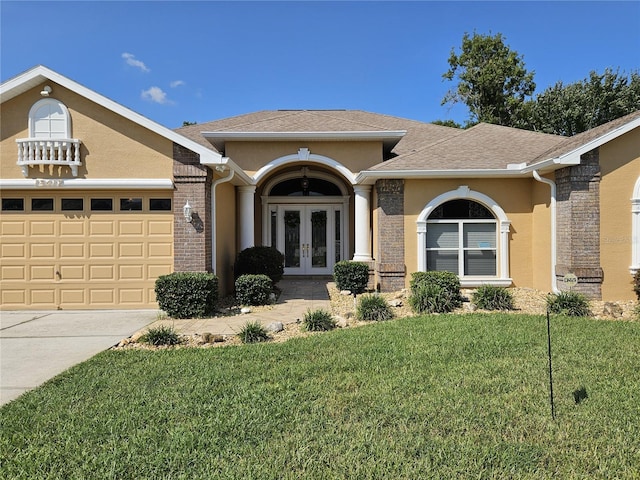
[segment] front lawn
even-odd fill
[[[471,314],[415,317],[313,335],[278,344],[261,344],[209,349],[106,351],[0,409],[0,477],[15,479],[157,479],[200,478],[249,479],[588,478],[639,479],[640,458],[640,323],[560,318],[552,319],[556,421],[551,420],[548,384],[546,321],[542,316]],[[587,398],[576,403],[574,392],[586,392]]]

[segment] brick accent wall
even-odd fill
[[[174,271],[179,272],[195,271],[200,272],[210,272],[212,267],[211,216],[211,195],[212,173],[206,166],[200,165],[199,155],[181,146],[174,143],[173,148],[173,171],[175,187],[174,196]],[[192,207],[193,217],[192,223],[188,223],[183,214],[183,208],[187,200]]]
[[[563,289],[562,277],[569,272],[578,276],[578,283],[573,290],[584,294],[593,299],[602,299],[601,289],[603,277],[603,271],[600,264],[600,179],[599,150],[595,149],[581,156],[581,164],[556,171],[557,199],[557,257],[556,276],[559,288]]]
[[[405,258],[404,237],[404,180],[387,179],[376,181],[378,221],[376,234],[378,239],[378,250],[375,254],[375,271],[380,290],[384,292],[404,289],[406,269],[404,262]]]

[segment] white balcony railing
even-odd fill
[[[17,139],[18,151],[18,156],[17,165],[21,166],[23,175],[28,177],[28,167],[34,165],[65,165],[70,167],[74,178],[78,173],[78,167],[82,165],[80,158],[80,149],[81,141],[77,139],[38,139],[28,138],[26,139]]]

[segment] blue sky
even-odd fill
[[[464,33],[502,34],[510,48],[522,55],[527,69],[534,72],[538,93],[559,81],[570,83],[586,78],[591,70],[601,73],[609,66],[627,74],[640,68],[640,1],[500,2],[361,1],[351,2],[295,1],[283,2],[145,1],[141,2],[61,1],[38,2],[1,0],[0,75],[2,82],[40,63],[165,126],[176,129],[185,121],[202,122],[267,109],[358,109],[425,121],[452,119],[461,123],[469,117],[466,107],[441,106],[442,97],[456,84],[442,80],[452,47],[458,52]]]

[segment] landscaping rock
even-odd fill
[[[348,320],[345,318],[341,316],[335,316],[336,324],[337,327],[340,328],[346,328],[348,325]]]
[[[402,306],[403,304],[402,300],[401,300],[398,298],[397,298],[390,301],[389,300],[389,304],[391,307],[395,307],[397,308]]]
[[[350,290],[341,290],[340,293],[340,295],[348,296],[352,294]]]
[[[603,308],[603,315],[615,318],[620,318],[623,314],[623,310],[621,306],[613,302],[605,302]]]
[[[242,307],[241,309],[241,313],[244,314],[252,313],[251,312],[251,308],[247,307]]]
[[[284,326],[282,322],[272,322],[265,327],[268,332],[272,333],[276,333],[280,332],[284,330]]]

